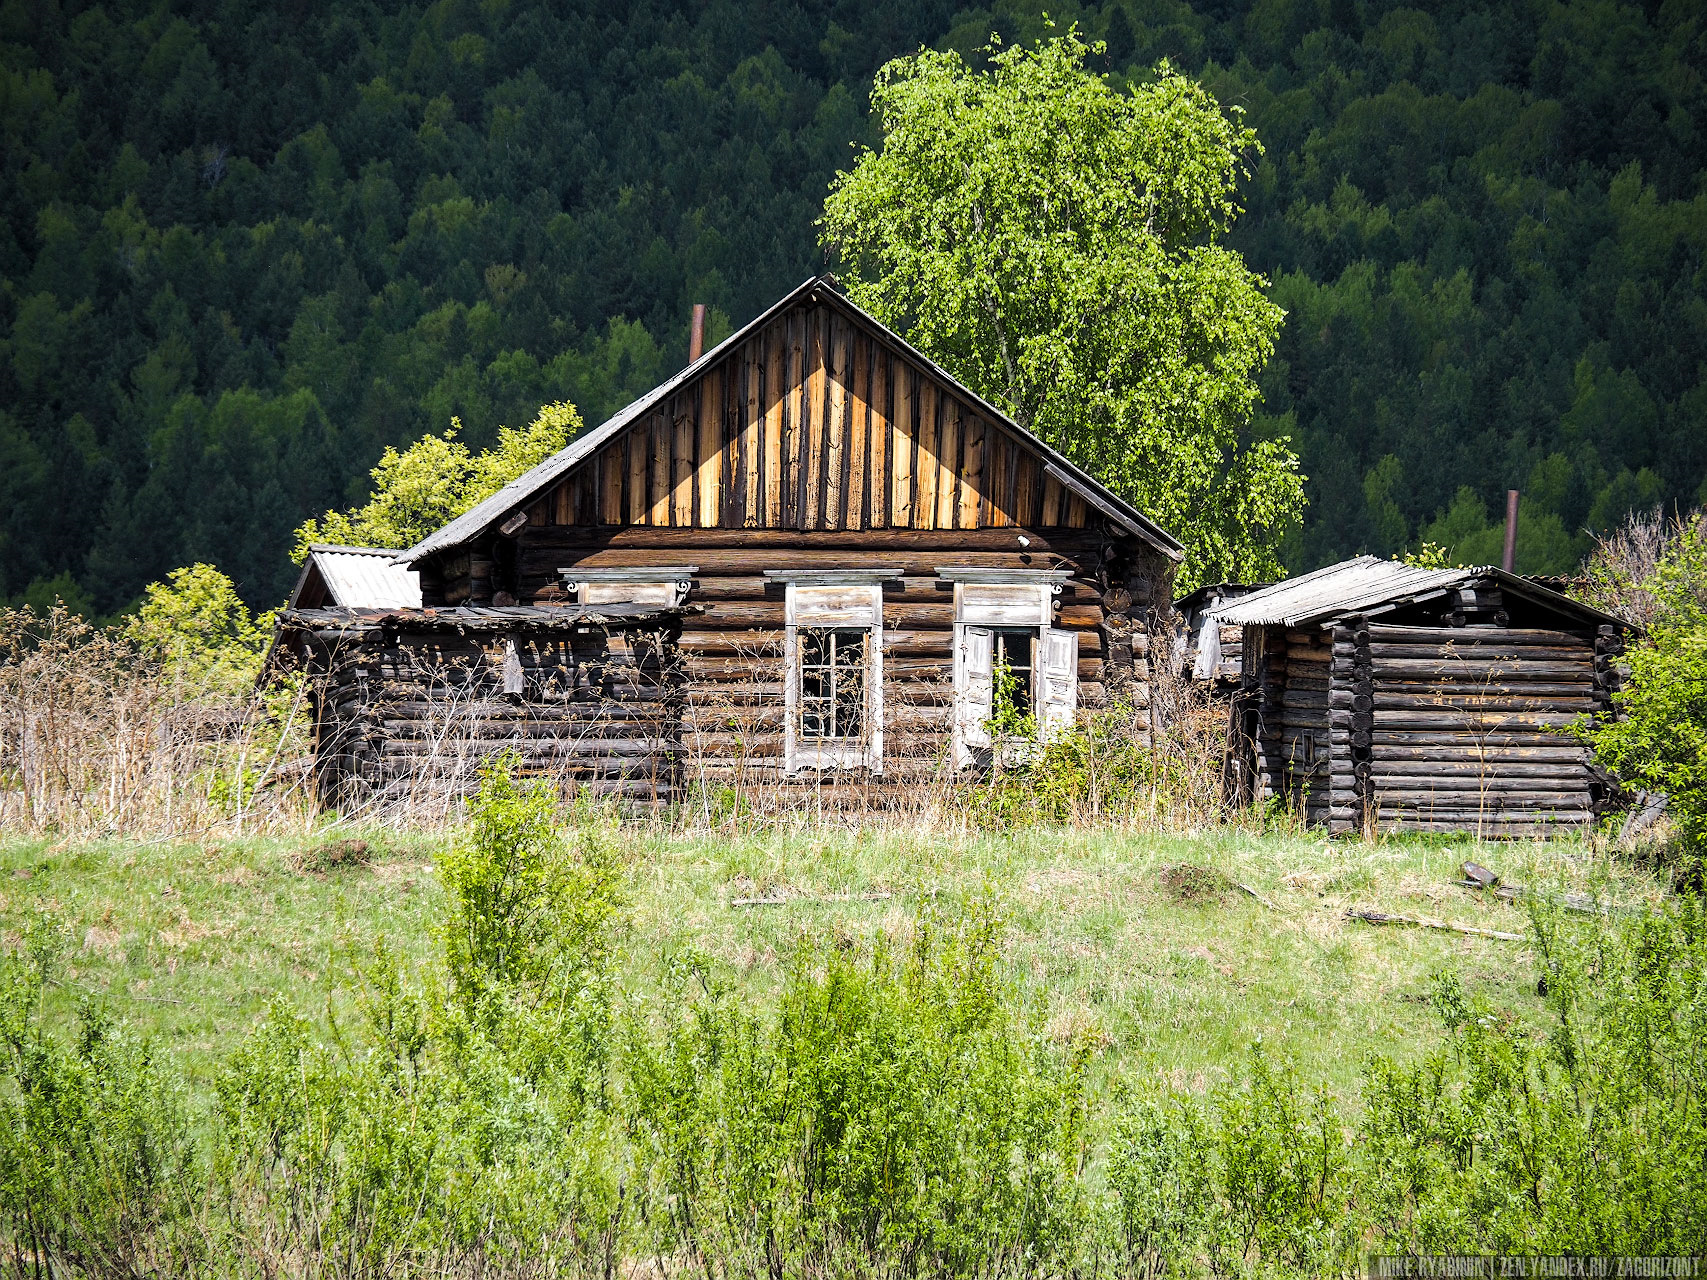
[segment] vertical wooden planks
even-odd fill
[[[870,455],[868,469],[869,505],[867,523],[869,528],[881,528],[887,525],[888,474],[887,463],[890,409],[889,386],[892,357],[888,349],[874,341],[872,345],[872,381],[869,405],[869,437]]]
[[[891,361],[894,401],[891,455],[891,498],[890,517],[892,527],[905,528],[912,524],[912,481],[913,441],[916,428],[914,413],[914,390],[915,382],[910,364],[898,357]]]
[[[849,372],[850,391],[848,413],[847,446],[847,479],[843,499],[843,529],[862,530],[868,446],[867,441],[869,394],[869,361],[871,357],[871,344],[863,334],[852,335],[849,345],[851,366]]]
[[[622,523],[622,504],[623,457],[620,438],[599,452],[600,523],[613,525]]]
[[[919,422],[916,476],[917,493],[914,504],[913,528],[936,529],[937,491],[940,468],[937,450],[937,438],[939,409],[937,387],[934,379],[915,371]]]
[[[737,528],[741,526],[741,511],[744,496],[741,463],[741,442],[745,405],[741,352],[736,351],[724,363],[725,372],[723,387],[721,436],[723,443],[723,452],[719,514],[720,527]]]
[[[782,464],[783,428],[785,329],[781,323],[771,325],[765,336],[765,361],[763,395],[765,404],[763,438],[764,525],[769,528],[779,528],[783,521],[783,488],[784,478]]]
[[[1068,527],[1081,528],[1086,526],[1088,518],[1086,503],[1082,497],[1075,493],[1066,495],[1064,506],[1063,524]]]
[[[630,428],[622,433],[621,437],[626,447],[627,460],[626,473],[626,506],[629,524],[644,525],[649,514],[648,485],[649,469],[647,456],[649,452],[649,431]]]
[[[651,499],[649,521],[653,526],[666,526],[670,524],[671,501],[671,461],[673,429],[662,410],[653,412],[650,422],[650,495]]]
[[[849,335],[847,323],[837,312],[829,315],[831,364],[827,372],[828,409],[825,421],[825,441],[823,529],[841,528],[843,480],[846,446],[845,441],[848,415],[847,374],[849,366]]]
[[[744,346],[743,363],[746,399],[741,441],[744,498],[740,524],[746,528],[760,527],[764,522],[764,502],[762,484],[762,436],[764,416],[761,399],[762,353],[763,334],[749,340]]]
[[[788,317],[788,336],[785,409],[786,450],[788,461],[787,485],[784,502],[784,520],[789,527],[804,528],[806,463],[805,416],[807,369],[807,313],[798,311]]]
[[[701,378],[699,400],[697,462],[698,526],[705,528],[717,527],[720,513],[721,465],[722,390],[721,367],[707,371]]]
[[[575,486],[572,478],[561,482],[556,486],[555,495],[554,522],[559,525],[572,525],[575,521],[575,507],[574,500]]]
[[[962,418],[963,444],[956,525],[960,529],[975,529],[979,525],[983,491],[986,435],[987,426],[982,417],[968,414]]]
[[[1039,522],[1040,526],[1046,528],[1058,526],[1061,522],[1061,511],[1064,493],[1063,488],[1057,480],[1045,472],[1043,484],[1043,497]]]
[[[800,527],[811,530],[820,527],[822,485],[824,466],[824,426],[827,373],[827,309],[819,307],[808,317],[809,337],[804,450],[807,462],[804,490],[804,515]]]
[[[696,427],[695,414],[695,397],[678,392],[671,400],[674,433],[673,458],[672,524],[677,527],[689,527],[693,526],[694,448]]]
[[[957,400],[945,395],[941,397],[938,454],[937,502],[934,527],[941,529],[954,529],[957,512],[957,496],[959,441],[962,428],[962,409]]]
[[[1036,518],[1037,510],[1039,468],[1036,456],[1030,449],[1023,448],[1017,440],[1011,443],[1016,457],[1013,509],[1013,524],[1024,526],[1030,526]]]

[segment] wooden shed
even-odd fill
[[[807,281],[695,363],[396,559],[419,573],[423,613],[471,617],[522,609],[501,632],[503,646],[525,655],[550,619],[595,620],[614,644],[642,626],[658,647],[646,694],[660,710],[635,736],[671,743],[634,766],[613,729],[583,747],[525,748],[536,765],[622,789],[639,781],[656,796],[685,780],[768,779],[780,784],[891,786],[986,762],[996,673],[1005,669],[1047,733],[1071,721],[1079,707],[1128,707],[1134,733],[1148,733],[1151,624],[1166,610],[1182,546],[1150,520],[918,352],[821,278]],[[487,734],[493,745],[560,740],[556,728],[514,715]],[[532,685],[505,694],[490,665],[484,678],[492,695],[533,706]],[[350,704],[380,696],[373,681]]]
[[[1522,577],[1491,568],[1429,570],[1363,556],[1265,589],[1212,609],[1214,618],[1243,629],[1243,667],[1228,772],[1241,799],[1281,800],[1334,833],[1366,830],[1471,831],[1486,836],[1531,836],[1587,825],[1608,798],[1608,784],[1568,728],[1581,717],[1610,714],[1628,624]]]

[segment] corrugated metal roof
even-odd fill
[[[313,544],[290,603],[295,605],[311,570],[318,572],[326,587],[329,604],[349,608],[419,608],[423,602],[418,573],[396,562],[399,552],[395,549],[349,547],[330,544]]]
[[[1053,448],[965,386],[929,358],[838,291],[831,275],[811,277],[696,361],[498,491],[494,495],[397,556],[399,563],[414,563],[434,553],[465,542],[497,524],[662,401],[690,379],[804,297],[821,288],[825,300],[857,317],[981,410],[1011,430],[1044,457],[1062,483],[1106,515],[1176,561],[1183,559],[1183,544]]]
[[[1546,588],[1536,581],[1489,566],[1430,570],[1364,555],[1282,582],[1210,609],[1209,614],[1226,624],[1302,626],[1353,615],[1379,613],[1479,582],[1494,583],[1510,593],[1582,619],[1628,627],[1630,623]]]

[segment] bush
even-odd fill
[[[1677,539],[1661,556],[1647,586],[1655,602],[1647,636],[1629,652],[1630,679],[1617,699],[1620,715],[1584,730],[1600,760],[1630,787],[1664,794],[1680,837],[1696,860],[1707,854],[1707,517],[1698,517],[1680,529]]]
[[[161,1075],[148,1045],[120,1031],[92,1001],[81,1004],[71,1044],[47,1032],[41,1017],[41,997],[55,970],[65,941],[51,921],[38,917],[32,924],[25,955],[0,958],[0,1039],[5,1046],[4,1092],[0,1094],[0,1232],[16,1273],[123,1275],[188,1273],[201,1255],[197,1234],[191,1227],[198,1173],[189,1122],[176,1092]]]
[[[1065,1267],[1087,1222],[1083,1188],[1086,1052],[1054,1050],[1021,1016],[997,975],[997,922],[986,908],[958,916],[927,915],[909,949],[878,942],[857,952],[805,943],[790,958],[775,1018],[754,1015],[690,964],[677,974],[687,1015],[671,1019],[661,1049],[636,1044],[631,1069],[637,1112],[666,1216],[656,1249],[678,1254],[712,1274],[811,1274],[831,1271],[972,1274]],[[690,1000],[684,987],[698,976],[701,998]]]
[[[1438,979],[1435,995],[1447,1042],[1421,1064],[1406,1068],[1381,1060],[1371,1066],[1364,1125],[1364,1196],[1387,1249],[1429,1252],[1668,1255],[1697,1253],[1707,1233],[1707,984],[1707,912],[1699,898],[1682,900],[1666,912],[1613,926],[1572,930],[1541,907],[1532,918],[1551,1021],[1535,1029],[1498,1016],[1448,975]]]

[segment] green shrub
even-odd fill
[[[797,1274],[830,1271],[974,1274],[1063,1267],[1087,1223],[1082,1184],[1085,1137],[1084,1052],[1053,1049],[1022,1016],[997,975],[998,923],[986,908],[960,916],[926,915],[908,949],[878,942],[856,951],[804,943],[789,959],[775,1018],[753,1014],[691,964],[678,974],[685,1014],[671,1019],[661,1047],[637,1043],[630,1069],[636,1109],[666,1216],[655,1247],[719,1274]],[[699,999],[685,989],[698,975]]]
[[[1107,1173],[1118,1245],[1129,1273],[1137,1275],[1179,1274],[1196,1268],[1220,1222],[1213,1169],[1213,1153],[1202,1110],[1189,1100],[1176,1100],[1168,1107],[1147,1099],[1124,1110],[1114,1118]]]
[[[1655,609],[1646,637],[1628,652],[1630,677],[1617,699],[1620,716],[1585,729],[1598,757],[1629,786],[1666,795],[1671,816],[1684,843],[1697,861],[1707,852],[1707,518],[1698,517],[1681,527],[1646,584]]]
[[[1412,1068],[1380,1060],[1371,1067],[1363,1132],[1365,1196],[1386,1248],[1429,1252],[1690,1254],[1707,1239],[1707,914],[1700,898],[1615,926],[1568,926],[1540,907],[1532,921],[1546,987],[1548,1025],[1533,1028],[1498,1015],[1448,976],[1438,980],[1435,999],[1447,1037],[1443,1047]]]
[[[186,1113],[176,1092],[159,1071],[149,1046],[117,1028],[92,1001],[82,1003],[71,1044],[47,1031],[40,1016],[43,991],[53,977],[63,940],[51,923],[37,917],[23,955],[0,958],[0,1038],[6,1055],[0,1096],[0,1244],[17,1274],[167,1275],[192,1269],[200,1254],[198,1235],[190,1226],[197,1187],[196,1154]]]
[[[554,788],[547,782],[517,780],[514,755],[508,753],[482,771],[480,788],[470,808],[469,832],[440,858],[439,871],[449,905],[442,931],[449,1000],[466,1022],[494,1041],[560,1065],[573,1060],[588,1068],[602,1061],[608,1038],[608,1003],[615,937],[614,924],[621,906],[615,863],[592,823],[582,824],[572,850],[560,830]]]

